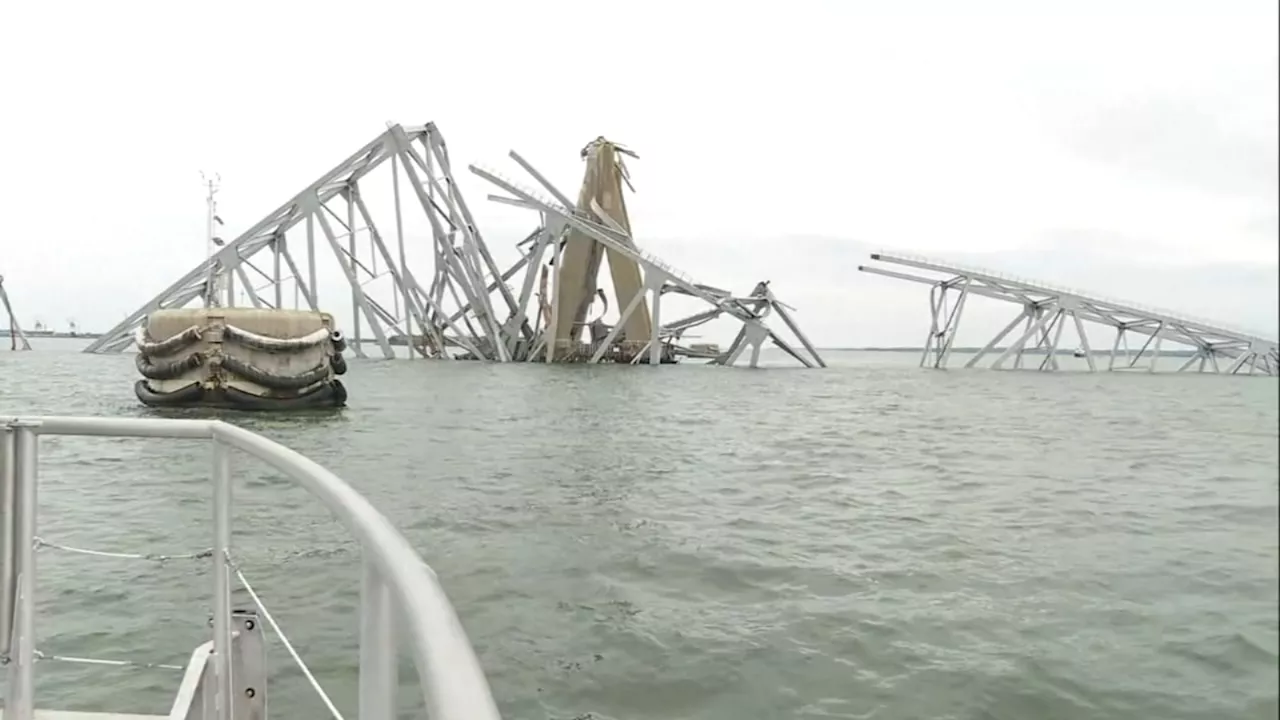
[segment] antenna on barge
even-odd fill
[[[211,179],[201,170],[201,178],[207,189],[206,202],[207,207],[206,230],[206,246],[207,258],[211,259],[225,243],[218,232],[224,223],[217,213],[216,195],[220,190],[221,177],[216,172]],[[219,263],[210,263],[204,291],[205,307],[217,307],[223,305],[226,292],[226,277]],[[224,302],[228,306],[234,305],[233,298],[227,297]]]

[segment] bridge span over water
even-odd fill
[[[1181,362],[1176,371],[1280,375],[1280,341],[1216,322],[1109,298],[1081,290],[1059,287],[1002,273],[909,254],[881,252],[870,255],[880,265],[860,265],[859,271],[929,285],[931,320],[920,365],[939,369],[946,368],[968,296],[975,295],[1005,301],[1020,307],[1017,315],[964,364],[971,369],[986,359],[992,369],[1032,367],[1045,371],[1059,369],[1058,352],[1065,325],[1072,323],[1090,372],[1099,370],[1099,359],[1105,360],[1105,369],[1155,371],[1159,362]],[[1085,322],[1113,327],[1116,335],[1109,355],[1096,353],[1090,345]],[[1160,351],[1165,341],[1192,349],[1194,354],[1173,359]],[[1128,340],[1132,337],[1138,346],[1135,353]]]

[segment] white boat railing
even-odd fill
[[[211,441],[214,602],[211,672],[214,719],[232,720],[231,660],[233,632],[230,587],[233,572],[246,584],[230,558],[232,509],[231,450],[238,450],[276,468],[318,499],[358,539],[363,555],[360,620],[358,717],[362,720],[394,720],[397,712],[397,638],[409,644],[429,716],[436,720],[499,720],[499,714],[482,668],[454,610],[432,570],[384,516],[342,479],[305,456],[255,433],[220,421],[69,417],[0,418],[0,649],[9,671],[4,720],[32,720],[34,714],[35,616],[38,485],[39,437],[49,435],[187,439]]]

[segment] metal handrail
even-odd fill
[[[12,660],[5,720],[31,720],[33,715],[34,611],[38,436],[61,435],[212,440],[213,445],[215,602],[213,656],[219,720],[230,719],[228,652],[231,646],[229,568],[231,500],[229,449],[236,448],[281,471],[314,496],[359,540],[363,555],[359,664],[359,717],[363,720],[393,720],[396,714],[397,669],[396,639],[402,635],[411,647],[429,716],[438,720],[499,720],[500,716],[479,661],[435,573],[382,514],[341,478],[299,453],[255,433],[220,421],[70,417],[0,418],[0,484],[5,517],[3,583],[13,623],[0,617],[0,634]],[[407,627],[395,628],[398,619]]]

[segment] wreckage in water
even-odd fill
[[[150,314],[146,325],[136,332],[137,369],[144,377],[134,385],[138,400],[152,407],[198,406],[258,410],[282,410],[344,406],[347,392],[338,377],[347,371],[343,354],[345,342],[329,315],[310,311],[241,308],[167,309]]]
[[[370,348],[383,358],[479,359],[492,362],[621,363],[668,365],[677,359],[700,359],[715,365],[758,364],[761,350],[770,343],[806,367],[824,367],[822,360],[765,281],[745,297],[698,281],[642,248],[632,236],[624,192],[630,185],[623,159],[632,152],[600,137],[581,152],[586,166],[578,198],[571,199],[515,152],[509,155],[543,190],[534,190],[472,165],[469,170],[505,193],[490,200],[536,212],[542,222],[514,248],[520,256],[504,270],[498,263],[452,175],[450,156],[438,128],[430,123],[414,126],[394,125],[225,245],[211,235],[217,217],[211,213],[210,256],[85,348],[86,353],[118,352],[133,344],[134,332],[155,312],[183,307],[202,298],[205,306],[250,306],[265,311],[285,307],[291,295],[294,308],[340,312],[352,355],[363,359]],[[738,325],[736,338],[725,348],[696,336],[721,320]],[[427,264],[411,267],[406,238],[432,238],[417,254]],[[330,255],[339,272],[320,273],[316,262]],[[775,318],[795,337],[790,342],[769,326]],[[333,305],[333,291],[341,292],[340,305]]]

